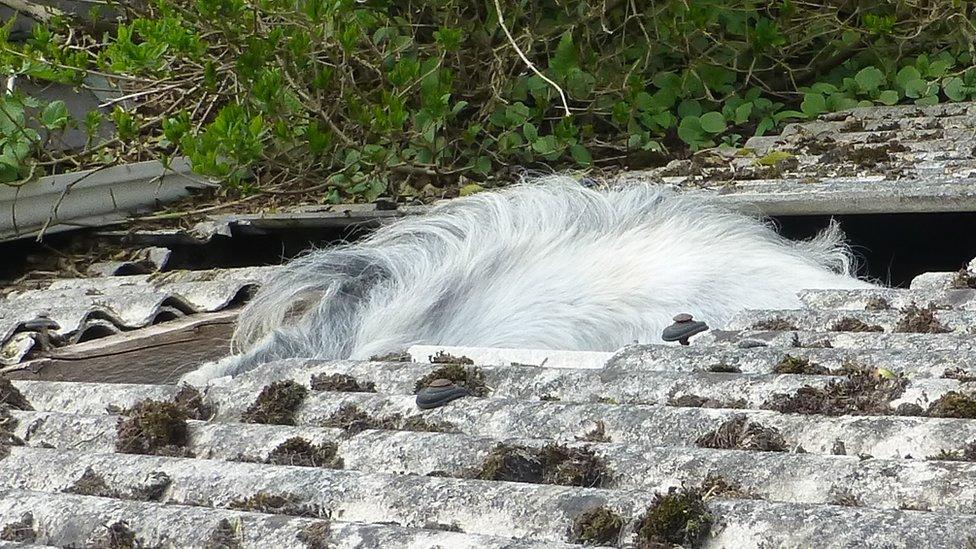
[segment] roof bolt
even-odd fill
[[[708,326],[703,322],[694,320],[691,314],[685,313],[680,313],[673,318],[674,323],[663,331],[662,338],[664,341],[671,342],[676,341],[685,346],[689,345],[689,338],[704,331],[708,330]]]

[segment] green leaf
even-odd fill
[[[967,96],[964,81],[959,77],[954,76],[947,78],[943,81],[942,87],[945,94],[951,101],[964,101]]]
[[[939,104],[939,99],[938,95],[929,95],[916,99],[915,104],[922,106],[929,106]]]
[[[748,121],[752,113],[753,107],[753,102],[748,102],[742,104],[735,108],[734,113],[734,122],[737,124],[743,124]]]
[[[41,120],[44,127],[50,130],[61,129],[67,126],[69,115],[65,102],[61,100],[56,100],[49,103],[43,110],[41,114]]]
[[[471,183],[461,187],[459,190],[459,196],[469,196],[485,190],[481,185],[475,183]]]
[[[772,117],[764,117],[757,125],[755,136],[761,136],[774,127],[775,123]]]
[[[913,66],[906,66],[898,72],[895,78],[895,83],[904,90],[908,82],[920,79],[922,74]]]
[[[678,115],[683,118],[688,117],[698,117],[702,112],[702,108],[701,103],[697,100],[683,100],[678,106]]]
[[[679,137],[686,143],[690,145],[695,145],[703,141],[704,135],[700,120],[698,116],[688,116],[682,118],[677,131]]]
[[[899,95],[897,91],[893,90],[885,90],[880,93],[878,97],[878,101],[886,105],[892,105],[896,104],[899,100]]]
[[[578,63],[576,51],[576,47],[573,41],[571,33],[567,31],[561,37],[554,54],[549,63],[549,67],[556,75],[563,76],[567,75],[572,68],[578,68]]]
[[[592,158],[588,150],[582,145],[577,144],[571,146],[569,150],[572,157],[577,163],[584,166],[588,166],[592,164]]]
[[[809,93],[804,96],[804,99],[801,104],[801,111],[809,117],[812,118],[826,111],[827,110],[826,101],[823,95],[819,94]]]
[[[527,122],[522,126],[522,132],[526,139],[530,142],[535,141],[538,137],[538,131],[535,125],[531,123]]]
[[[927,95],[928,87],[928,83],[920,78],[916,78],[908,81],[904,85],[905,95],[910,98],[919,98]]]
[[[551,135],[546,135],[531,143],[532,149],[540,154],[546,155],[553,153],[558,150],[558,144],[555,136]]]
[[[725,119],[721,113],[717,112],[711,112],[701,115],[699,120],[701,129],[709,133],[716,134],[724,132],[727,127]]]
[[[875,67],[866,67],[858,72],[855,76],[855,81],[862,91],[867,92],[871,92],[879,88],[885,81],[885,77],[881,70],[880,70]]]

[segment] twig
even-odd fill
[[[565,117],[571,116],[571,114],[565,93],[559,85],[539,71],[518,46],[511,33],[504,22],[501,6],[499,0],[494,0],[499,25],[504,32],[510,43],[524,63],[538,76],[558,91],[561,99]]]

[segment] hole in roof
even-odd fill
[[[151,321],[151,324],[154,325],[184,317],[184,313],[178,310],[170,308],[161,308],[154,316]]]
[[[78,333],[75,343],[80,343],[113,335],[119,332],[119,330],[113,326],[105,323],[94,323],[87,326]]]
[[[966,235],[976,234],[976,212],[949,213],[845,215],[833,216],[840,224],[854,250],[860,266],[859,275],[875,279],[892,286],[907,287],[915,276],[928,272],[956,272],[976,256],[976,241]],[[810,238],[828,225],[831,216],[783,216],[774,218],[783,236],[793,239]]]
[[[169,296],[161,302],[160,307],[165,308],[172,309],[184,315],[189,314],[193,314],[197,311],[187,302],[179,298],[173,296]]]

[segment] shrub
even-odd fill
[[[958,101],[976,98],[976,73],[971,45],[975,17],[965,3],[917,3],[900,0],[825,3],[757,2],[741,0],[635,3],[616,0],[482,2],[393,0],[157,0],[118,7],[122,24],[103,35],[64,16],[37,27],[25,45],[5,41],[0,63],[8,73],[77,85],[92,71],[116,76],[135,105],[127,110],[117,107],[105,121],[96,114],[79,121],[66,116],[63,105],[44,105],[15,95],[4,100],[16,126],[30,127],[16,110],[19,101],[55,136],[70,125],[94,134],[103,122],[114,123],[116,139],[65,154],[47,151],[38,135],[15,132],[1,120],[0,178],[10,182],[41,173],[177,153],[189,155],[196,171],[221,179],[232,193],[302,190],[322,201],[371,200],[381,196],[425,199],[478,191],[483,184],[505,179],[509,166],[572,168],[654,165],[667,156],[720,144],[736,145],[749,136],[770,132],[784,123],[857,106]],[[499,23],[499,12],[516,45],[545,79],[529,69]]]

